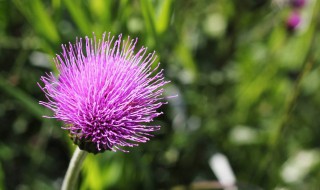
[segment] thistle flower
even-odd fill
[[[50,118],[55,118],[64,122],[65,126],[62,128],[68,131],[72,140],[82,149],[95,154],[107,150],[117,151],[118,150],[127,152],[121,148],[126,147],[132,147],[149,140],[150,132],[158,130],[161,126],[154,126],[150,125],[154,118],[163,113],[156,110],[166,103],[162,95],[164,91],[163,86],[170,81],[164,81],[163,70],[157,71],[159,64],[154,68],[152,66],[156,58],[155,53],[147,53],[147,48],[143,47],[135,53],[134,50],[138,39],[132,39],[122,40],[122,35],[119,35],[117,39],[109,35],[103,34],[102,39],[97,40],[95,36],[91,39],[87,37],[85,39],[85,46],[83,46],[82,39],[77,39],[75,44],[62,45],[63,52],[54,59],[57,68],[60,73],[58,78],[51,72],[40,78],[44,86],[39,85],[45,94],[48,100],[47,102],[40,101],[40,104],[52,110],[54,113],[53,117],[44,116]]]
[[[306,0],[291,0],[291,5],[296,8],[301,8],[306,4]]]
[[[300,13],[294,12],[292,12],[288,18],[286,22],[287,29],[290,31],[293,31],[298,28],[301,22],[301,18],[299,14]]]

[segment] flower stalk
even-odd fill
[[[81,150],[80,150],[78,146],[75,151],[69,164],[69,166],[62,184],[61,190],[73,190],[75,189],[79,174],[82,167],[83,162],[86,157],[86,156],[88,153],[88,152]]]

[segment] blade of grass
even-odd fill
[[[185,69],[189,72],[190,72],[191,76],[190,76],[192,80],[196,79],[197,77],[198,70],[196,64],[193,59],[192,54],[191,52],[183,42],[182,42],[178,44],[177,45],[175,49],[175,53],[179,58],[181,62],[181,64],[184,68]]]
[[[109,22],[111,18],[111,15],[112,1],[97,0],[94,0],[90,1],[91,12],[96,16],[96,18],[100,20],[100,21]]]
[[[8,15],[9,11],[8,1],[0,0],[0,12],[3,14],[0,14],[0,34],[4,32],[5,29],[8,24],[9,18],[7,15]]]
[[[5,189],[4,181],[5,183],[5,177],[3,169],[1,162],[0,163],[0,189]]]
[[[158,35],[160,35],[164,33],[167,30],[170,23],[171,16],[173,11],[172,6],[172,0],[164,0],[160,2],[162,3],[161,4],[158,11],[156,22],[156,30]]]
[[[13,2],[20,12],[25,16],[29,23],[33,26],[34,30],[42,36],[51,43],[54,44],[58,43],[60,40],[59,34],[55,24],[49,15],[48,12],[42,2],[43,1],[37,0],[26,1],[18,0],[13,0]]]
[[[119,5],[119,7],[117,11],[117,15],[118,21],[119,19],[121,23],[125,24],[125,23],[127,20],[127,18],[130,12],[130,6],[128,6],[129,2],[128,4],[128,0],[120,0]]]
[[[155,25],[155,13],[154,8],[151,1],[149,0],[140,0],[140,2],[142,13],[144,20],[148,37],[148,46],[154,46],[157,40],[157,37]]]
[[[89,19],[88,18],[86,15],[85,11],[82,8],[80,2],[82,1],[69,0],[65,0],[63,1],[66,6],[66,7],[75,23],[80,30],[82,34],[87,35],[93,32],[90,28],[91,28]]]
[[[36,117],[40,119],[43,119],[42,116],[44,112],[44,108],[43,108],[38,104],[36,100],[29,96],[28,94],[6,82],[6,80],[0,76],[0,89],[17,100],[32,114]]]
[[[95,20],[94,31],[98,35],[102,34],[106,29],[104,28],[111,25],[111,21],[112,15],[111,16],[112,10],[112,1],[96,0],[93,0],[89,1],[90,12],[92,16],[93,20]],[[103,25],[100,24],[103,23]]]

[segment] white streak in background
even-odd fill
[[[179,95],[174,98],[165,99],[169,102],[169,104],[172,112],[169,114],[174,116],[172,125],[174,130],[177,132],[186,131],[186,124],[187,118],[185,101],[183,98],[183,96],[178,87],[173,84],[167,84],[165,88],[164,96],[166,97],[171,96],[175,94],[177,94]]]
[[[36,66],[50,69],[52,65],[50,63],[51,59],[52,60],[49,55],[38,51],[34,51],[30,54],[29,59],[32,65]]]
[[[315,149],[311,150],[302,150],[298,152],[294,155],[289,158],[284,164],[282,168],[281,175],[283,181],[289,184],[297,184],[304,180],[305,177],[309,175],[312,170],[316,166],[320,163],[319,159],[320,157],[320,151]]]
[[[227,190],[235,190],[239,189],[235,186],[236,182],[236,179],[234,174],[232,170],[228,160],[226,156],[220,153],[216,153],[210,158],[209,163],[210,167],[216,176],[221,185],[225,187],[224,189]]]
[[[273,5],[274,8],[283,9],[287,4],[288,6],[289,1],[290,0],[272,0],[271,5]]]
[[[259,136],[258,132],[251,127],[247,126],[237,125],[239,126],[235,126],[230,133],[229,138],[232,143],[239,145],[255,144],[256,143],[259,141]]]

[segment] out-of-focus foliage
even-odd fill
[[[38,101],[46,99],[38,87],[39,77],[50,71],[56,72],[52,59],[56,53],[61,53],[60,43],[75,42],[75,37],[92,36],[93,31],[98,37],[105,31],[139,38],[139,46],[146,45],[150,50],[156,50],[167,77],[172,83],[167,86],[167,95],[178,94],[164,109],[165,114],[155,122],[161,123],[162,128],[150,142],[132,149],[129,154],[108,152],[94,156],[90,154],[85,161],[80,181],[81,189],[177,189],[190,187],[199,182],[217,180],[208,163],[212,155],[219,152],[227,156],[235,174],[240,189],[317,189],[320,185],[320,134],[319,115],[320,101],[319,44],[320,30],[319,26],[320,4],[317,0],[308,0],[303,8],[293,8],[286,0],[234,0],[87,0],[0,0],[0,185],[0,189],[58,189],[66,170],[73,148],[67,134],[59,128],[63,124],[53,120],[43,119],[42,115],[52,113],[38,105]],[[301,15],[301,22],[298,28],[290,29],[286,26],[286,20],[293,10]]]

